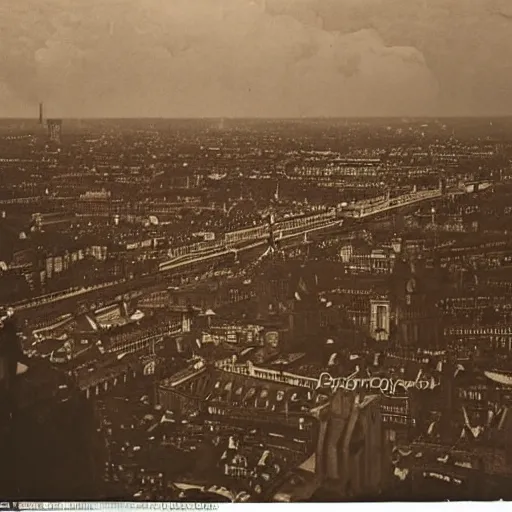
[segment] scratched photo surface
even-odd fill
[[[0,509],[33,509],[33,501],[150,501],[218,503],[488,500],[512,499],[512,11],[510,0],[5,0],[0,3],[0,469]]]

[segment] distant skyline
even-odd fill
[[[19,0],[0,4],[0,118],[37,118],[39,101],[45,102],[47,118],[171,118],[430,117],[488,117],[512,115],[512,2],[505,0],[196,0]]]
[[[128,121],[132,120],[136,121],[140,120],[155,121],[159,120],[166,121],[199,121],[203,120],[218,121],[306,121],[324,120],[327,121],[369,121],[373,120],[378,121],[401,121],[408,122],[412,121],[425,122],[457,120],[493,121],[494,120],[512,120],[512,114],[492,115],[483,114],[479,115],[462,115],[442,116],[429,115],[417,116],[402,116],[398,115],[378,116],[369,115],[341,116],[304,116],[300,117],[256,116],[249,117],[245,116],[217,116],[213,117],[201,116],[187,116],[183,117],[161,116],[141,116],[137,117],[125,116],[118,117],[112,116],[97,117],[93,116],[70,117],[62,116],[45,116],[44,123],[49,119],[58,119],[64,121]],[[23,116],[8,116],[0,117],[0,121],[13,121],[28,122],[32,121],[36,124],[39,124],[39,120],[38,115],[29,115]]]

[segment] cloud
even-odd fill
[[[277,12],[270,7],[265,9],[261,2],[246,0],[144,0],[17,0],[14,8],[0,7],[0,40],[0,84],[0,114],[16,115],[22,102],[25,114],[43,99],[54,116],[251,116],[422,115],[436,109],[438,86],[421,52],[412,45],[388,45],[376,29],[361,26],[349,31],[324,27],[323,20],[314,15],[306,19],[289,12]]]
[[[294,17],[307,25],[321,26],[328,31],[337,31],[348,34],[370,28],[378,33],[387,45],[402,45],[416,48],[424,57],[429,68],[439,84],[439,94],[438,113],[447,115],[456,114],[474,115],[485,114],[512,114],[512,66],[509,57],[512,53],[512,3],[508,0],[268,0],[270,10]]]

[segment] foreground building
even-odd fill
[[[14,412],[10,418],[2,414],[0,432],[0,451],[3,461],[0,479],[0,493],[3,497],[13,499],[52,500],[68,500],[101,499],[104,492],[102,478],[104,447],[93,406],[63,373],[53,369],[45,360],[31,360],[27,372],[17,376]]]
[[[172,412],[199,414],[203,417],[205,426],[213,433],[228,431],[235,426],[252,433],[252,438],[244,441],[245,457],[262,445],[284,467],[269,481],[256,470],[249,470],[245,464],[242,469],[229,470],[239,478],[234,491],[247,490],[254,500],[296,501],[308,499],[320,488],[327,487],[334,491],[343,499],[378,495],[385,485],[387,470],[385,463],[387,450],[379,404],[379,396],[339,391],[332,395],[316,388],[316,379],[255,366],[251,363],[237,364],[226,361],[210,366],[201,361],[161,383],[158,392],[159,405]],[[232,456],[230,467],[240,458]]]

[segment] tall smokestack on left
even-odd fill
[[[39,124],[42,125],[43,125],[43,103],[39,103]]]

